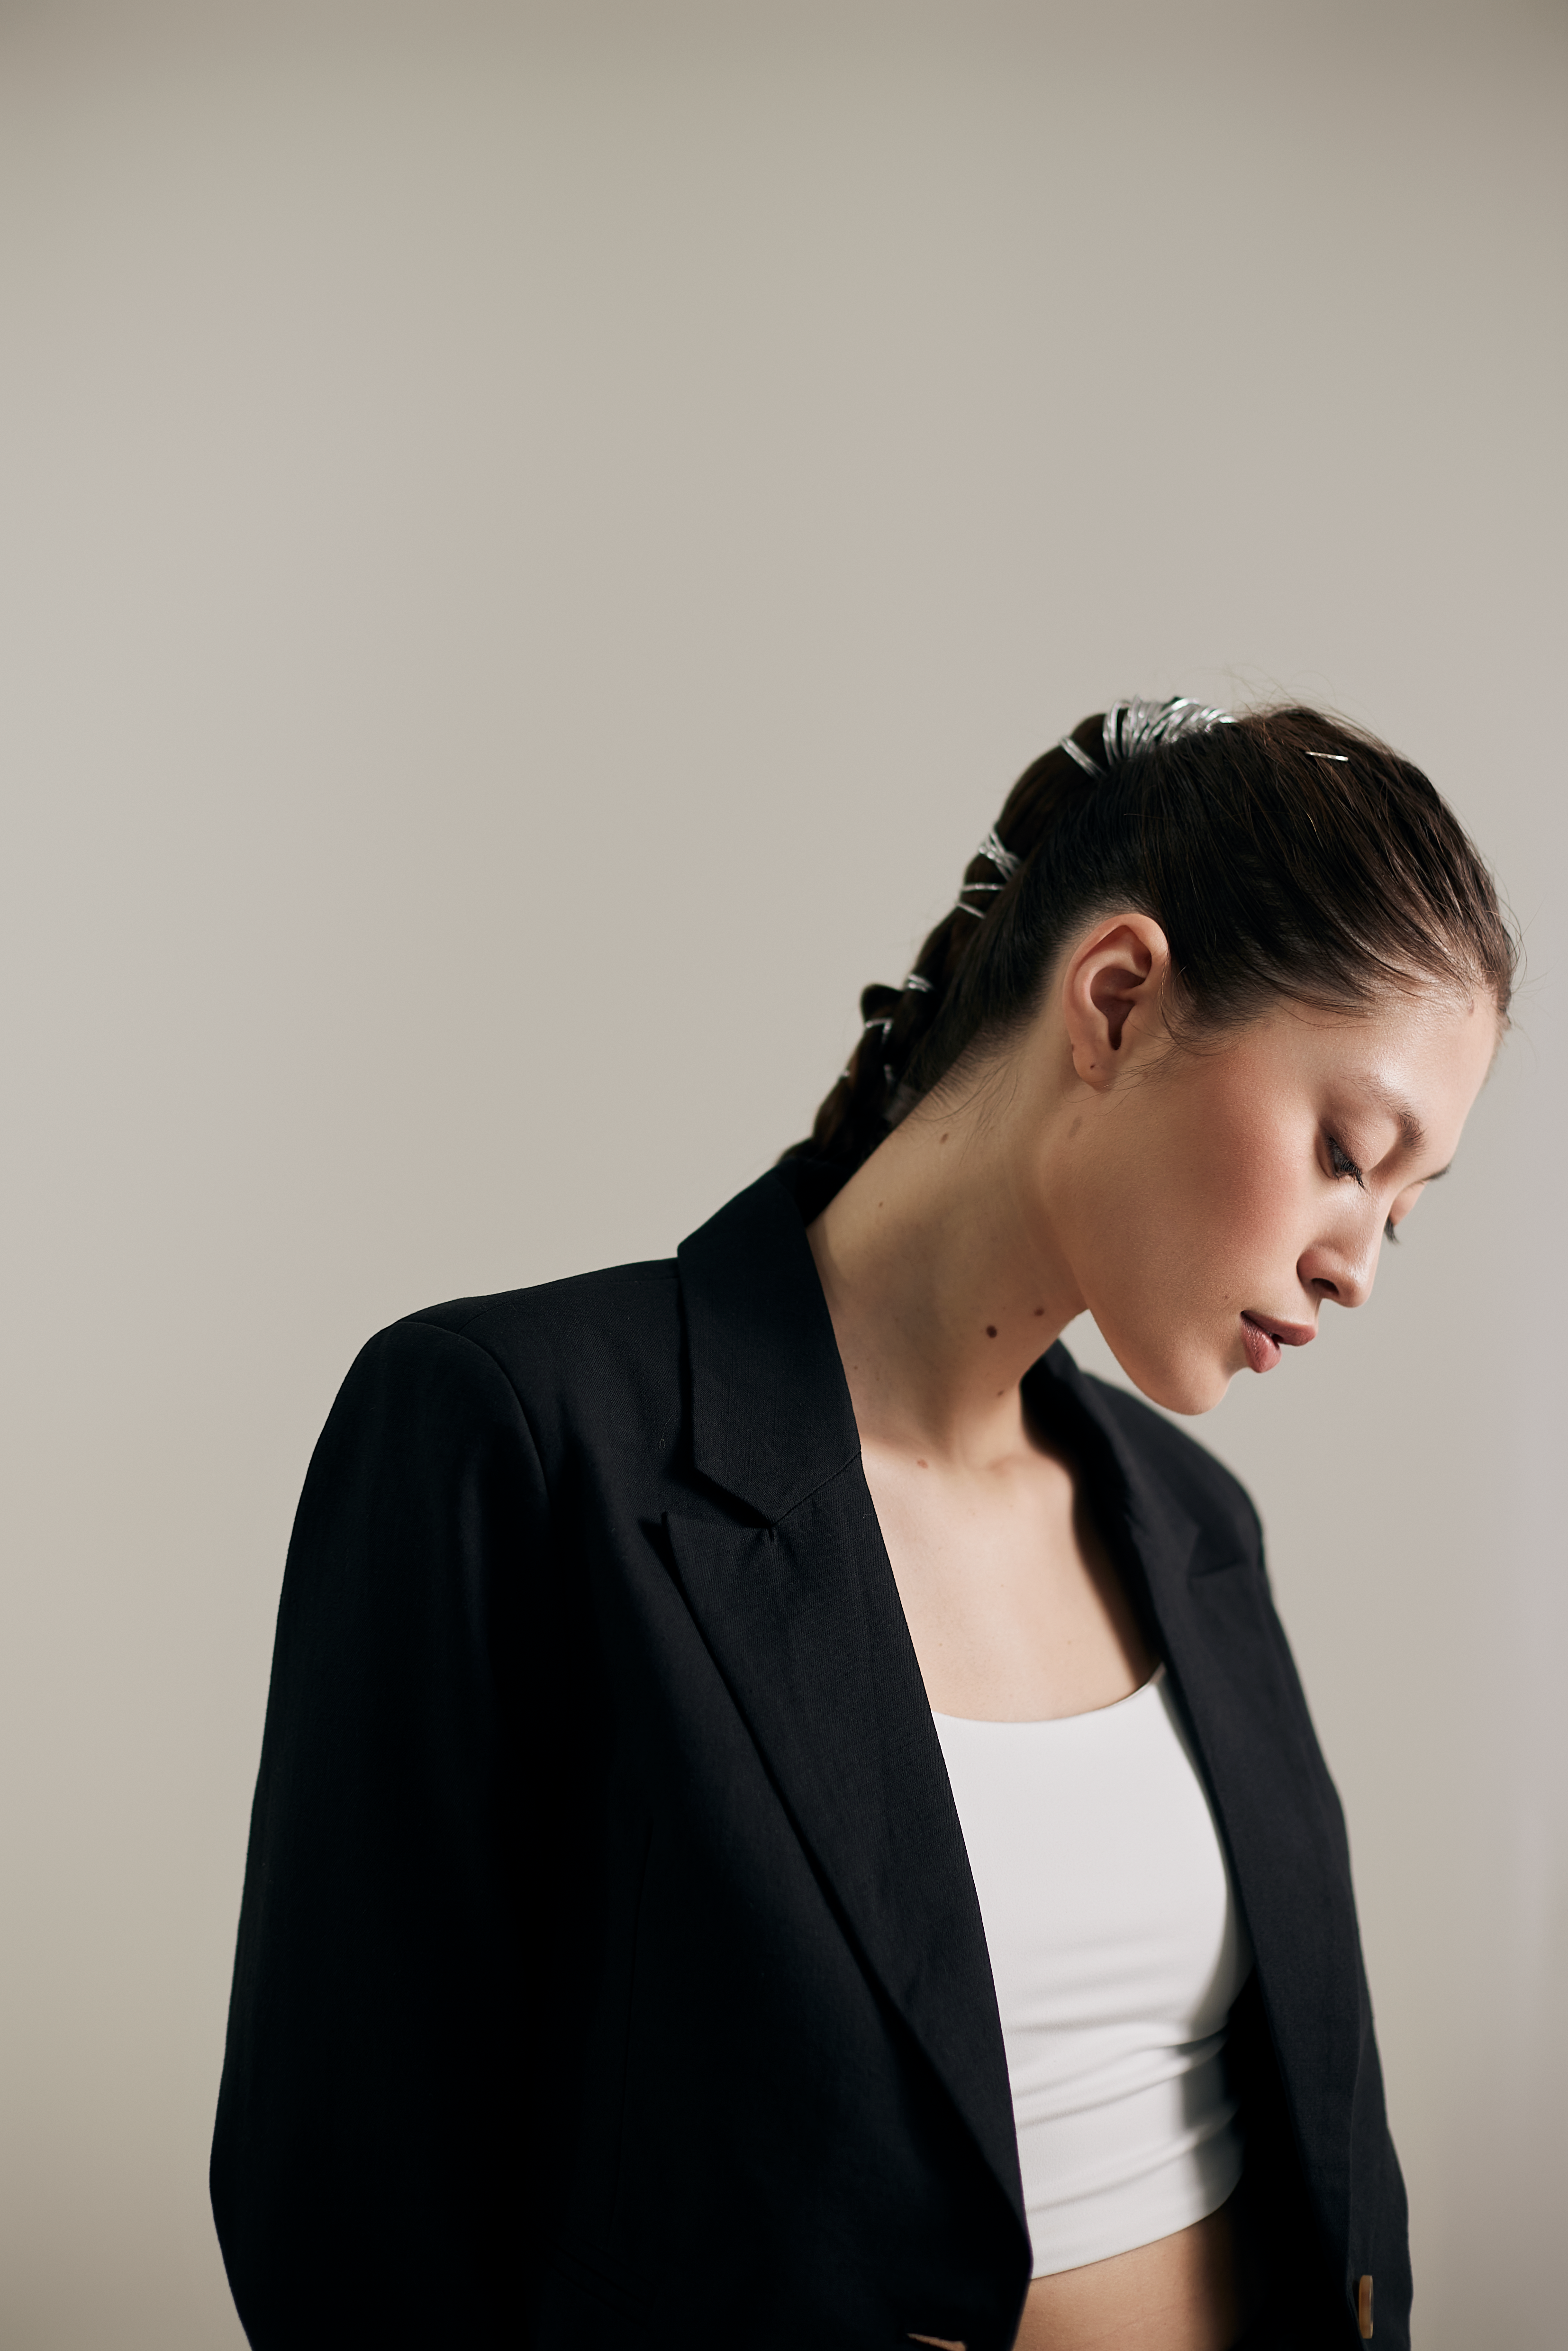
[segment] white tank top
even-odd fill
[[[1036,2277],[1093,2262],[1178,2231],[1220,2207],[1240,2179],[1241,2145],[1223,2065],[1228,2013],[1252,1964],[1216,1825],[1161,1670],[1133,1696],[1098,1711],[1050,1721],[992,1721],[935,1717],[978,1896],[1002,2023]]]

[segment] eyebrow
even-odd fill
[[[1399,1126],[1404,1145],[1408,1154],[1415,1155],[1424,1148],[1427,1139],[1425,1128],[1411,1105],[1374,1073],[1366,1078],[1367,1089]],[[1418,1180],[1425,1183],[1439,1180],[1449,1172],[1450,1164]]]
[[[1407,1152],[1415,1155],[1423,1147],[1426,1138],[1424,1126],[1412,1107],[1375,1074],[1369,1074],[1364,1081],[1367,1090],[1400,1127],[1403,1143]]]

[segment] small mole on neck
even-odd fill
[[[1043,1306],[1035,1308],[1034,1312],[1035,1317],[1043,1317],[1045,1311]]]
[[[991,1325],[987,1325],[987,1334],[988,1338],[995,1338],[998,1334],[997,1326]]]
[[[1080,1130],[1082,1122],[1081,1117],[1075,1117],[1069,1131],[1068,1140],[1073,1139]]]
[[[939,1139],[940,1144],[945,1144],[948,1138],[948,1134],[945,1132]]]
[[[923,1469],[928,1468],[928,1463],[926,1459],[917,1458],[915,1466]]]

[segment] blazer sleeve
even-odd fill
[[[548,1504],[540,1465],[516,1392],[492,1356],[455,1331],[419,1321],[397,1325],[369,1343],[350,1372],[310,1464],[287,1558],[249,1848],[210,2182],[218,2231],[238,2312],[256,2351],[518,2342],[520,2282],[528,2273],[529,2120],[540,2050],[529,1913],[550,1907],[548,1662],[525,1634],[549,1617]]]

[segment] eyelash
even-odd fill
[[[1365,1189],[1364,1176],[1362,1170],[1333,1135],[1328,1134],[1327,1139],[1333,1172],[1337,1178],[1351,1177],[1361,1189]],[[1398,1246],[1398,1236],[1390,1217],[1385,1223],[1384,1238],[1391,1244]]]

